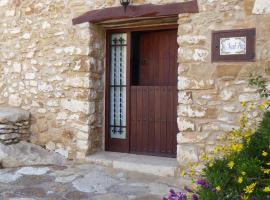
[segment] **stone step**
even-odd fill
[[[139,155],[123,153],[107,152],[99,152],[94,154],[87,157],[86,160],[87,161],[91,163],[104,166],[113,168],[114,169],[120,169],[135,172],[150,174],[163,177],[172,176],[177,176],[178,168],[178,164],[176,159],[174,158],[170,158],[150,156]]]

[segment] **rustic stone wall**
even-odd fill
[[[68,158],[83,158],[85,155],[102,149],[104,140],[104,78],[105,34],[103,29],[95,25],[84,24],[76,26],[72,26],[71,19],[89,10],[119,5],[119,0],[75,0],[71,1],[57,0],[0,0],[0,106],[8,105],[23,108],[30,111],[32,115],[31,124],[31,141],[63,155]],[[178,160],[181,166],[191,161],[199,161],[198,154],[210,148],[219,134],[238,125],[238,118],[240,110],[239,101],[245,101],[258,98],[253,89],[249,88],[246,82],[248,74],[252,69],[265,75],[270,75],[270,61],[269,20],[270,6],[267,0],[199,0],[200,14],[184,14],[179,16],[179,76],[178,87],[179,91],[178,124],[180,131],[178,135]],[[248,63],[211,63],[210,55],[211,37],[211,31],[216,30],[238,28],[250,28],[257,27],[256,62]],[[182,2],[187,0],[133,0],[133,4]]]
[[[60,153],[69,158],[83,157],[90,147],[89,142],[91,138],[91,146],[97,146],[96,130],[91,127],[95,125],[101,127],[102,121],[100,117],[102,111],[100,104],[103,100],[102,92],[104,87],[102,83],[103,77],[103,47],[98,38],[102,36],[90,29],[88,23],[77,27],[72,26],[72,19],[90,9],[90,2],[86,0],[63,1],[45,0],[13,0],[0,0],[0,101],[0,105],[7,105],[24,108],[32,113],[31,125],[31,141]]]
[[[262,0],[256,1],[250,0],[199,0],[200,13],[196,14],[185,14],[179,16],[179,35],[178,39],[179,47],[179,76],[178,85],[179,93],[178,124],[180,131],[177,137],[178,143],[178,160],[181,166],[185,166],[188,162],[196,162],[200,160],[199,155],[204,152],[209,152],[215,143],[218,136],[239,126],[239,117],[241,110],[240,102],[245,101],[258,100],[259,98],[254,89],[248,87],[247,81],[249,77],[249,72],[255,72],[269,78],[270,40],[270,15],[260,15],[269,11],[269,4]],[[242,28],[256,28],[257,32],[256,51],[256,62],[224,63],[211,63],[211,32],[214,30],[241,29]]]

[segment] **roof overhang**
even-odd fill
[[[193,0],[187,2],[173,3],[161,5],[150,4],[138,5],[131,5],[127,7],[126,12],[122,6],[106,8],[102,9],[89,11],[82,15],[73,19],[73,25],[79,24],[87,22],[99,24],[100,23],[109,22],[119,20],[134,20],[134,18],[144,19],[163,18],[177,17],[179,14],[186,13],[197,13],[199,12],[197,0]]]

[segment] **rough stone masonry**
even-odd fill
[[[30,112],[24,110],[19,108],[4,107],[0,107],[0,143],[7,145],[14,144],[15,144],[23,140],[28,140],[30,136]]]
[[[68,158],[83,159],[86,155],[103,149],[104,137],[104,60],[105,52],[104,48],[105,36],[102,27],[87,23],[77,26],[72,26],[72,18],[90,10],[119,5],[119,0],[74,0],[70,1],[58,0],[0,0],[0,106],[11,106],[20,107],[31,112],[31,142],[44,146],[48,149],[59,153]],[[191,161],[199,161],[198,154],[211,149],[218,135],[233,128],[238,126],[238,117],[241,110],[238,102],[254,100],[259,98],[255,91],[247,85],[249,71],[255,71],[269,78],[270,72],[270,5],[268,0],[198,0],[200,13],[194,14],[180,14],[178,22],[178,60],[179,64],[178,71],[178,126],[180,131],[177,136],[178,144],[178,151],[177,158],[181,167]],[[210,58],[211,50],[211,32],[215,30],[234,29],[239,28],[256,28],[257,32],[256,51],[256,61],[240,63],[212,63]],[[155,3],[162,4],[174,2],[181,2],[181,0],[134,0],[133,4]]]

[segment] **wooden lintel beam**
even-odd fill
[[[138,18],[147,17],[157,17],[170,16],[177,15],[183,13],[195,13],[199,12],[197,0],[193,0],[193,1],[177,3],[173,3],[161,5],[150,4],[140,5],[131,5],[127,7],[126,12],[122,6],[107,8],[102,9],[98,10],[89,11],[82,15],[77,17],[72,20],[74,25],[83,23],[87,22],[94,23],[98,23],[109,20],[126,19]]]

